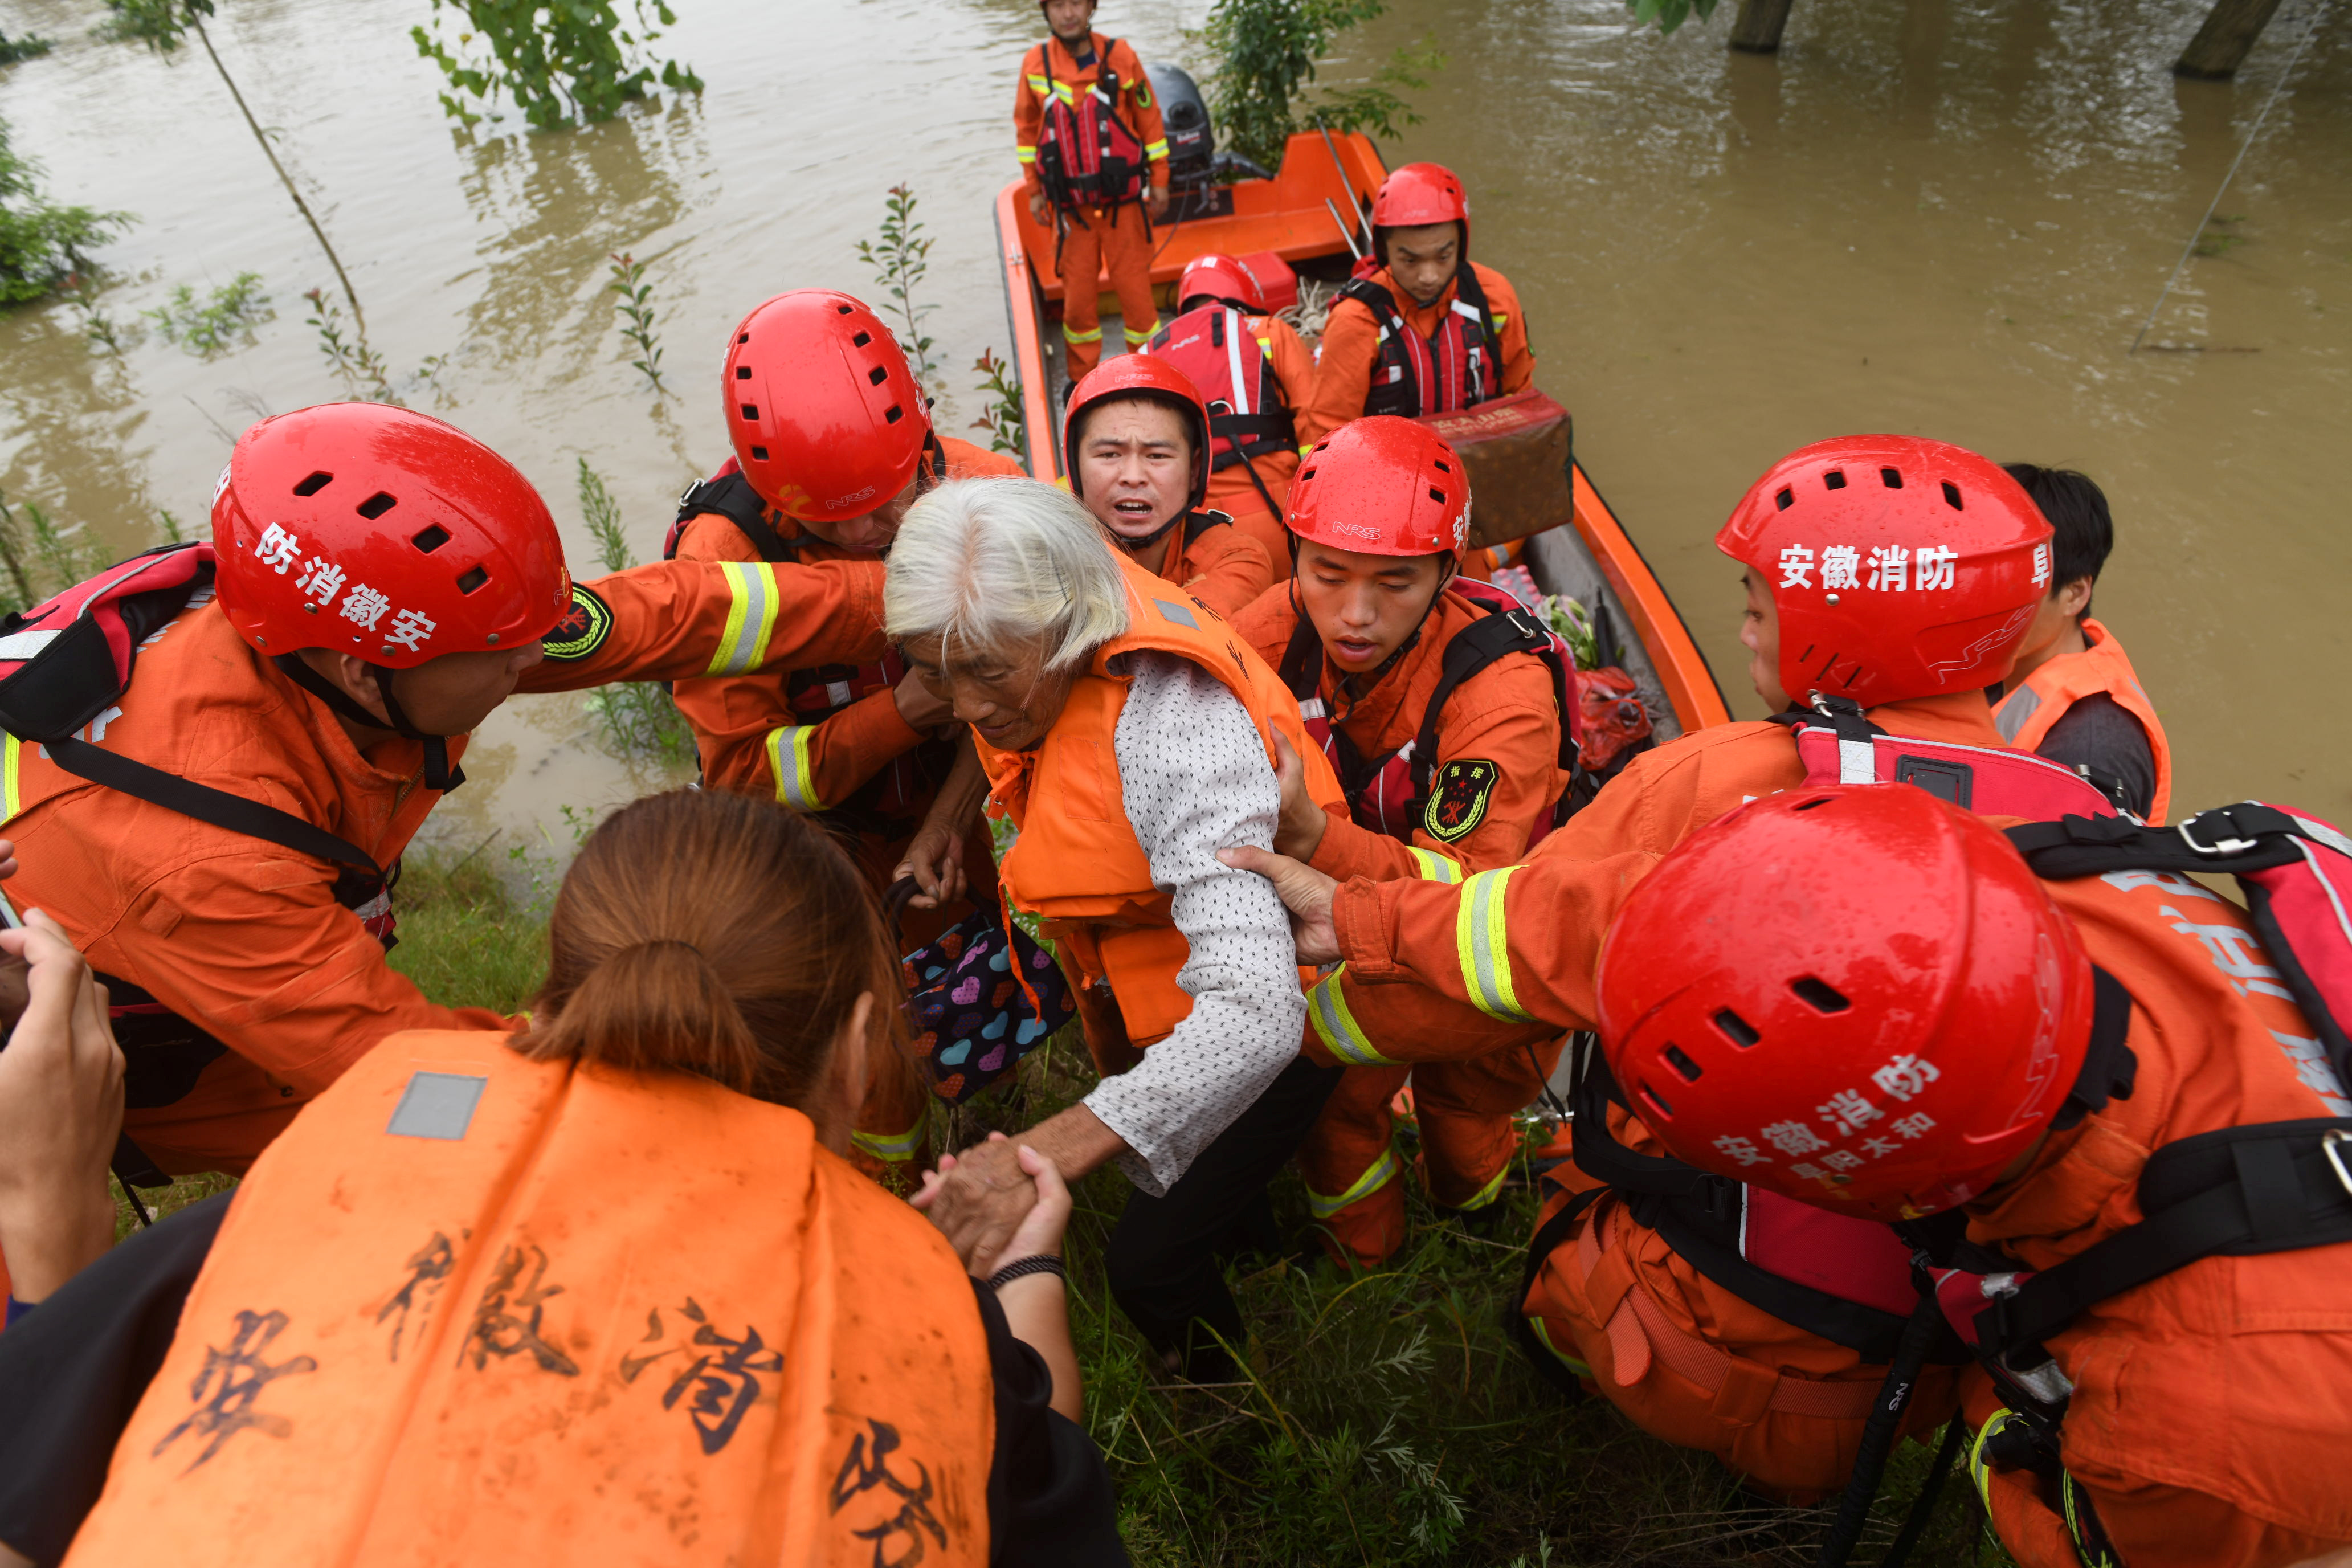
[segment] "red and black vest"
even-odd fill
[[[1339,298],[1354,300],[1368,308],[1381,329],[1378,355],[1363,414],[1414,417],[1457,411],[1501,395],[1501,334],[1474,269],[1465,258],[1457,269],[1454,295],[1433,334],[1424,340],[1408,324],[1390,291],[1368,278],[1352,278],[1339,289]]]
[[[953,761],[954,742],[931,740],[897,756],[838,805],[828,806],[820,817],[828,826],[891,837],[901,837],[927,806]],[[803,539],[781,534],[771,521],[771,511],[731,458],[711,479],[694,483],[681,496],[678,512],[664,542],[663,559],[675,559],[687,525],[695,517],[709,511],[724,517],[744,533],[765,563],[788,563],[799,561]],[[877,662],[861,666],[828,665],[787,673],[784,693],[795,724],[813,727],[875,692],[895,688],[908,671],[894,647]],[[933,439],[927,456],[934,472],[945,472],[944,455]]]
[[[1147,165],[1142,142],[1117,113],[1122,85],[1110,62],[1118,40],[1106,38],[1100,47],[1095,84],[1073,103],[1064,100],[1048,69],[1048,45],[1035,45],[1022,68],[1032,82],[1047,82],[1035,166],[1046,200],[1059,211],[1073,212],[1085,208],[1113,208],[1140,199]]]
[[[1408,842],[1423,818],[1436,763],[1438,728],[1446,701],[1463,683],[1508,654],[1528,653],[1541,658],[1549,671],[1561,720],[1559,767],[1571,772],[1578,752],[1576,711],[1568,700],[1572,659],[1564,645],[1511,595],[1487,583],[1455,576],[1439,591],[1455,594],[1484,612],[1481,618],[1454,635],[1442,654],[1441,671],[1414,739],[1378,757],[1366,758],[1330,717],[1319,691],[1324,656],[1322,638],[1311,619],[1300,613],[1278,675],[1299,704],[1307,732],[1325,751],[1348,800],[1352,819],[1360,826]]]
[[[1209,410],[1213,471],[1222,471],[1254,458],[1269,457],[1294,447],[1297,439],[1291,409],[1272,368],[1270,351],[1255,338],[1244,313],[1225,304],[1200,305],[1171,321],[1150,340],[1146,352],[1182,371],[1199,391]]]

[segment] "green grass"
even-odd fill
[[[1103,1246],[1127,1194],[1125,1178],[1108,1170],[1081,1182],[1068,1247],[1074,1330],[1087,1379],[1087,1418],[1118,1488],[1121,1528],[1139,1568],[1428,1564],[1520,1568],[1591,1564],[1811,1564],[1827,1513],[1757,1505],[1714,1460],[1650,1439],[1599,1398],[1566,1401],[1527,1367],[1500,1329],[1538,1205],[1524,1185],[1506,1195],[1512,1211],[1492,1242],[1439,1225],[1416,1194],[1413,1237],[1394,1268],[1362,1277],[1276,1261],[1235,1275],[1248,1331],[1244,1380],[1230,1386],[1175,1388],[1110,1301],[1102,1269]],[[486,852],[466,858],[414,858],[396,893],[402,941],[392,961],[437,1002],[517,1010],[544,969],[544,917],[509,897]],[[1074,1029],[1031,1056],[1008,1089],[955,1111],[934,1108],[934,1144],[962,1147],[994,1129],[1028,1125],[1086,1092],[1094,1077]],[[1964,1477],[1953,1477],[1913,1563],[1990,1568],[2010,1560],[1984,1538]],[[1927,1469],[1927,1451],[1909,1445],[1898,1454],[1856,1564],[1877,1563]],[[1307,1230],[1303,1188],[1286,1173],[1275,1190],[1277,1213],[1293,1235]],[[168,1210],[228,1184],[218,1177],[191,1179],[161,1194]]]

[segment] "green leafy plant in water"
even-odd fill
[[[47,54],[53,47],[52,40],[34,35],[24,35],[13,40],[4,32],[0,32],[0,66]]]
[[[80,319],[83,334],[91,346],[120,360],[128,346],[134,346],[141,337],[138,327],[118,322],[97,302],[103,288],[92,273],[86,270],[70,276],[58,290]]]
[[[2200,234],[2194,247],[2194,254],[2200,258],[2219,258],[2226,255],[2233,248],[2247,242],[2247,237],[2235,231],[2235,226],[2243,221],[2243,215],[2216,215],[2209,219],[2206,228]]]
[[[469,129],[484,119],[488,105],[502,94],[518,107],[531,128],[547,131],[576,122],[603,122],[656,87],[699,94],[704,84],[691,70],[670,59],[656,66],[647,51],[677,17],[665,0],[635,0],[628,8],[633,25],[611,0],[433,0],[434,27],[415,26],[410,33],[419,54],[438,65],[454,90],[439,95],[446,113]],[[445,8],[459,18],[455,49],[442,37]]]
[[[305,319],[316,333],[322,354],[332,368],[355,388],[368,393],[367,400],[405,406],[392,386],[386,361],[360,336],[344,334],[341,308],[325,296],[323,289],[314,288],[301,296],[311,305],[311,313]]]
[[[597,718],[607,748],[625,759],[651,759],[677,764],[690,760],[694,751],[692,732],[672,700],[666,685],[658,682],[622,682],[601,687],[590,694],[586,704]],[[619,506],[605,482],[583,458],[578,460],[578,493],[583,519],[597,547],[599,559],[607,572],[625,571],[639,563],[625,538]]]
[[[276,315],[257,273],[241,271],[230,283],[212,289],[208,298],[200,300],[191,285],[179,285],[163,306],[142,311],[142,316],[154,323],[159,335],[201,358],[209,359],[241,342],[251,343],[254,328]]]
[[[1422,89],[1445,58],[1428,40],[1397,50],[1363,86],[1326,90],[1309,102],[1300,97],[1339,36],[1383,13],[1386,0],[1215,0],[1202,35],[1219,61],[1209,96],[1223,143],[1268,168],[1278,166],[1290,134],[1319,124],[1336,132],[1361,131],[1389,138],[1418,121],[1401,90]]]
[[[928,387],[933,383],[937,369],[929,354],[934,342],[921,331],[923,322],[934,307],[915,301],[914,292],[928,273],[928,256],[934,241],[923,233],[924,225],[913,216],[919,200],[909,184],[891,186],[886,196],[886,215],[877,239],[857,242],[858,257],[874,269],[877,282],[907,329],[898,340],[918,381]]]
[[[630,362],[659,391],[666,391],[660,371],[662,353],[655,335],[656,315],[650,304],[652,289],[644,279],[645,266],[628,254],[617,254],[609,258],[613,280],[606,289],[621,298],[615,308],[623,321],[621,333],[638,347],[639,357]]]
[[[44,197],[37,184],[38,163],[12,151],[6,121],[0,120],[0,307],[36,300],[68,284],[85,265],[85,250],[109,240],[131,221],[131,214],[56,205]]]
[[[1694,13],[1703,22],[1711,16],[1718,0],[1626,0],[1627,7],[1633,12],[1637,24],[1654,24],[1661,34],[1671,35]]]
[[[985,398],[981,417],[971,422],[971,427],[986,431],[992,450],[1018,456],[1022,449],[1025,423],[1021,385],[1012,378],[1012,364],[993,355],[992,349],[985,350],[973,367],[982,379],[978,389]]]
[[[59,524],[41,505],[26,500],[12,507],[4,492],[0,492],[0,615],[25,609],[105,570],[117,560],[115,552],[81,524]],[[182,534],[177,520],[168,511],[159,516],[159,542],[181,541]]]

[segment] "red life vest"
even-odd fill
[[[1034,46],[1022,67],[1034,89],[1040,79],[1048,85],[1039,93],[1045,104],[1035,166],[1046,199],[1059,211],[1073,212],[1085,208],[1111,208],[1140,199],[1147,163],[1142,142],[1117,113],[1122,85],[1110,61],[1119,41],[1106,38],[1099,48],[1095,83],[1073,102],[1066,100],[1049,73],[1046,45]]]
[[[1561,771],[1573,771],[1578,747],[1578,709],[1567,700],[1573,660],[1566,647],[1504,589],[1457,575],[1439,591],[1456,595],[1485,613],[1482,618],[1456,634],[1442,654],[1441,671],[1414,739],[1378,757],[1366,759],[1345,732],[1333,724],[1319,692],[1324,654],[1320,635],[1311,619],[1300,614],[1278,674],[1298,703],[1307,734],[1325,751],[1349,805],[1351,818],[1360,826],[1409,843],[1423,817],[1436,759],[1438,726],[1445,703],[1458,686],[1507,654],[1530,653],[1542,659],[1550,672],[1561,721]],[[1549,820],[1530,842],[1549,830]]]
[[[929,801],[953,762],[954,742],[927,741],[893,759],[838,805],[827,808],[821,819],[828,826],[888,837],[901,837]],[[709,512],[722,516],[742,531],[765,563],[797,563],[804,540],[781,534],[772,523],[772,513],[742,474],[736,460],[730,458],[711,479],[692,484],[681,496],[678,512],[664,542],[663,559],[675,559],[686,528],[694,517]],[[813,727],[875,692],[895,688],[908,670],[894,647],[877,662],[862,666],[829,665],[787,673],[784,693],[796,724]],[[933,472],[945,473],[945,458],[934,437],[927,448]]]
[[[1368,278],[1352,278],[1339,290],[1339,298],[1354,300],[1367,308],[1383,331],[1363,414],[1414,417],[1457,411],[1501,395],[1500,331],[1471,265],[1465,259],[1457,269],[1454,295],[1434,333],[1424,341],[1407,322],[1388,290]]]
[[[1272,370],[1271,347],[1251,331],[1247,316],[1229,306],[1210,303],[1176,317],[1150,340],[1144,351],[1182,371],[1200,392],[1209,410],[1213,471],[1222,471],[1254,458],[1271,456],[1293,447],[1297,439],[1291,409]]]
[[[1933,742],[1892,735],[1866,721],[1852,699],[1826,697],[1816,699],[1822,722],[1795,711],[1777,716],[1774,721],[1789,724],[1806,771],[1804,785],[1868,783],[1909,783],[1976,814],[2054,822],[2067,816],[2116,816],[2117,805],[2106,794],[2074,770],[2023,751]]]

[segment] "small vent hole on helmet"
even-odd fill
[[[488,575],[483,567],[477,564],[457,579],[457,586],[461,595],[469,595],[488,582]]]
[[[380,518],[398,504],[396,498],[388,492],[379,491],[359,504],[356,510],[359,515],[371,521]]]
[[[852,342],[854,346],[862,348],[870,344],[872,341],[871,333],[860,329],[854,336]]]
[[[736,380],[747,380],[751,379],[752,373],[750,366],[738,366],[735,372]]]
[[[738,342],[739,345],[750,343],[751,336],[747,331],[739,334]]]
[[[1309,468],[1303,470],[1297,477],[1301,479],[1312,479],[1317,469]]]
[[[769,458],[768,449],[762,447],[751,447],[751,455],[754,460],[765,462]]]
[[[1785,510],[1794,503],[1793,489],[1784,487],[1776,493],[1775,499],[1778,509]]]
[[[1696,1082],[1702,1075],[1702,1068],[1677,1046],[1670,1043],[1664,1047],[1662,1054],[1664,1059],[1685,1082]]]
[[[1450,474],[1454,469],[1442,458],[1433,458],[1433,465],[1439,472]]]
[[[1798,812],[1809,812],[1831,804],[1834,797],[1824,795],[1793,806],[1792,810]]]
[[[1961,493],[1956,485],[1948,480],[1943,482],[1941,486],[1944,498],[1948,505],[1956,510],[1965,510]]]
[[[1739,1048],[1745,1049],[1754,1047],[1761,1038],[1760,1032],[1738,1014],[1729,1009],[1723,1009],[1715,1014],[1712,1021],[1717,1028]]]
[[[428,554],[437,551],[450,541],[451,534],[445,529],[435,523],[412,537],[412,542],[421,552]]]
[[[868,378],[870,384],[879,386],[887,379],[887,373],[885,367],[877,365],[869,370]]]
[[[1660,1120],[1671,1121],[1674,1114],[1670,1105],[1646,1082],[1638,1086],[1637,1092],[1641,1099],[1648,1105]]]
[[[895,404],[887,410],[885,416],[886,423],[894,425],[902,420],[905,416],[903,406]]]
[[[1444,491],[1433,486],[1428,492],[1431,499],[1441,505],[1445,504],[1448,499]]]
[[[1790,989],[1801,1000],[1819,1013],[1832,1015],[1848,1010],[1852,1005],[1848,998],[1817,977],[1808,976],[1791,983]]]
[[[1880,471],[1883,484],[1886,488],[1898,489],[1904,488],[1902,477],[1898,469],[1892,468],[1882,468]]]
[[[747,422],[756,422],[760,416],[758,405],[751,404],[741,404],[740,407],[740,417]]]
[[[1832,490],[1839,490],[1846,487],[1846,478],[1843,472],[1838,470],[1831,470],[1824,477],[1825,489]]]
[[[836,312],[843,315],[852,314],[852,308],[849,304],[837,302],[835,306]]]
[[[333,475],[324,471],[318,471],[310,474],[295,486],[292,492],[297,496],[307,498],[315,494],[332,481]]]

